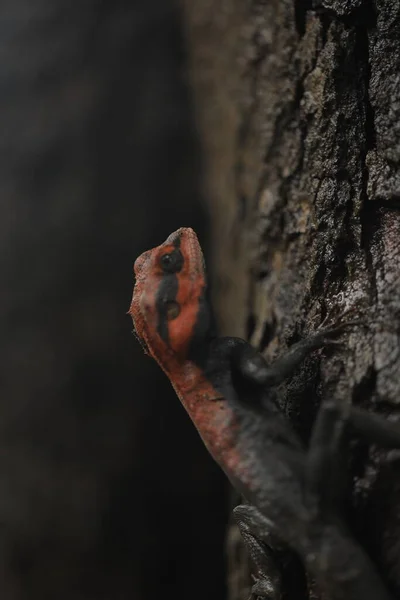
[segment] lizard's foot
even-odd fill
[[[268,600],[280,600],[281,596],[280,589],[275,588],[273,583],[268,576],[263,576],[256,579],[255,577],[256,581],[252,587],[250,596],[248,600],[258,600],[258,598],[264,598]]]
[[[335,340],[335,338],[344,332],[347,328],[366,325],[366,320],[363,318],[355,316],[356,308],[354,307],[342,312],[335,316],[333,312],[329,312],[308,339],[309,340],[315,340],[315,343],[321,347],[327,345],[332,345],[341,344],[340,341]]]
[[[274,537],[270,530],[270,523],[254,506],[248,505],[239,505],[234,510],[234,517],[250,556],[256,568],[257,575],[255,578],[256,582],[253,586],[251,592],[250,600],[255,600],[259,597],[269,600],[281,600],[281,574],[276,561],[276,553],[283,548]]]
[[[365,320],[358,317],[354,318],[354,316],[358,311],[357,307],[354,306],[341,312],[339,307],[335,310],[328,311],[325,317],[317,328],[317,331],[323,329],[337,328],[343,326],[350,324],[358,324],[365,323]]]

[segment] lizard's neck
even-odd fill
[[[190,344],[185,350],[185,356],[180,355],[171,348],[165,345],[160,350],[156,344],[152,344],[150,348],[150,353],[164,371],[168,377],[182,403],[191,416],[200,401],[207,402],[216,397],[216,393],[212,385],[205,377],[205,371],[210,351],[210,344],[205,339],[200,343],[198,342]]]
[[[203,368],[192,360],[180,360],[176,357],[170,357],[167,361],[164,356],[162,361],[158,362],[170,380],[179,398],[187,411],[194,421],[198,412],[202,406],[212,403],[221,398],[221,394],[217,392],[211,382],[205,377]]]
[[[206,376],[203,368],[191,360],[166,364],[161,365],[171,382],[179,398],[193,422],[210,453],[216,461],[220,465],[232,482],[246,480],[246,476],[242,467],[240,453],[237,448],[239,424],[235,412],[227,400]]]
[[[221,394],[206,377],[202,368],[192,361],[188,360],[174,365],[170,371],[164,363],[163,368],[170,380],[178,396],[197,429],[205,444],[213,457],[222,467],[229,474],[238,462],[236,447],[237,424],[235,415],[225,398]]]

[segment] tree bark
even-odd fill
[[[270,359],[315,328],[327,316],[350,309],[363,316],[367,324],[348,335],[342,348],[311,358],[286,387],[286,411],[306,443],[320,402],[327,398],[361,406],[395,420],[399,415],[400,219],[400,6],[397,0],[323,0],[309,1],[269,0],[182,0],[197,117],[207,168],[203,186],[212,215],[214,303],[222,332],[245,336]],[[353,533],[373,559],[389,588],[400,594],[400,463],[398,453],[354,443],[351,449],[350,519]],[[237,581],[247,557],[236,548],[236,536],[232,531],[229,537],[230,599],[246,598],[247,589]],[[318,591],[310,591],[309,597],[319,598]]]

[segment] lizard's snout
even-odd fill
[[[192,228],[185,227],[181,227],[170,235],[167,239],[164,244],[166,245],[171,244],[177,247],[180,247],[182,242],[193,240],[197,240],[197,236]]]

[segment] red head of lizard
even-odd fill
[[[141,254],[135,262],[134,269],[136,281],[129,313],[132,317],[136,333],[148,353],[168,372],[170,367],[186,360],[190,345],[195,337],[195,330],[199,328],[199,315],[206,286],[205,269],[202,251],[195,232],[190,228],[180,228],[169,236],[163,244]]]

